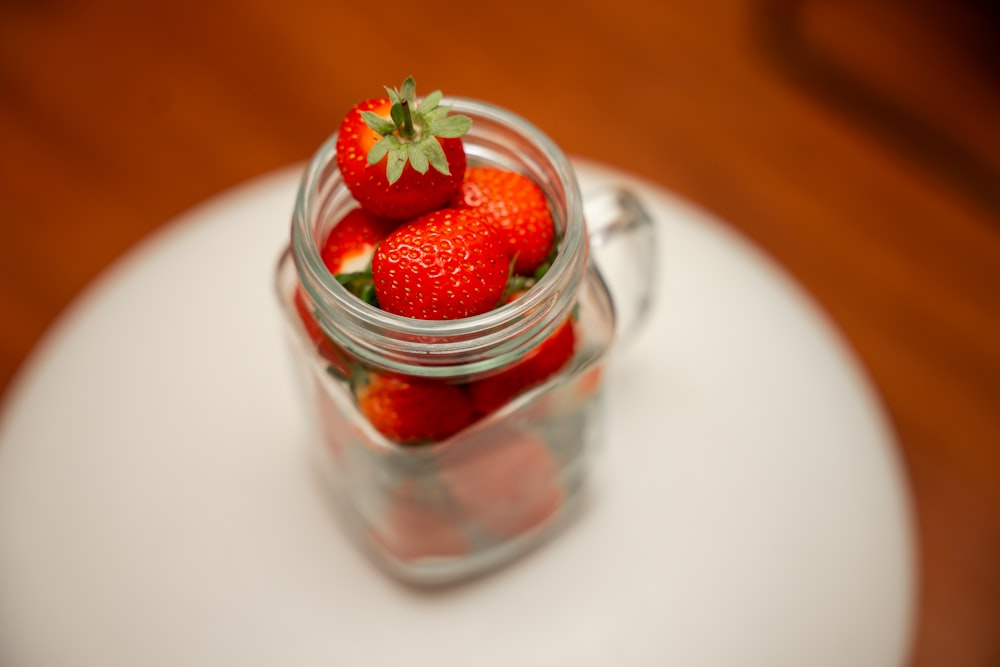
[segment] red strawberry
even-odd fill
[[[418,106],[413,78],[407,78],[398,92],[387,88],[388,98],[368,100],[354,107],[341,123],[336,144],[337,163],[347,187],[362,206],[381,217],[399,220],[413,218],[440,207],[450,201],[465,173],[466,157],[460,137],[468,130],[472,121],[465,115],[448,116],[449,107],[440,106],[441,91],[432,92]]]
[[[375,523],[371,531],[371,537],[378,546],[393,557],[406,561],[414,561],[426,558],[441,558],[461,556],[469,552],[470,546],[468,539],[463,533],[461,525],[442,505],[439,494],[435,494],[436,489],[427,489],[415,480],[405,479],[392,493],[388,499],[389,504],[382,518]]]
[[[470,383],[469,388],[474,405],[480,414],[488,414],[499,408],[519,394],[545,381],[561,369],[572,357],[576,341],[573,321],[570,317],[562,325],[537,347],[530,352],[519,362],[497,374]]]
[[[364,384],[356,388],[355,393],[361,411],[375,428],[390,440],[404,444],[418,444],[423,442],[443,440],[471,424],[475,417],[470,399],[461,387],[442,381],[372,373]]]
[[[498,232],[474,210],[441,209],[404,224],[396,229],[378,246],[372,261],[372,271],[375,295],[381,308],[395,314],[411,318],[434,320],[463,318],[486,312],[497,306],[504,292],[510,274],[507,253]]]
[[[376,217],[364,209],[356,208],[350,211],[332,228],[321,249],[321,257],[328,270],[335,275],[362,272],[368,269],[376,245],[387,236],[398,223]]]
[[[348,354],[341,348],[328,338],[316,320],[309,299],[300,285],[293,296],[293,303],[297,314],[309,339],[318,355],[328,362],[337,375],[345,378],[351,376],[351,364]]]
[[[504,537],[513,537],[527,532],[543,523],[555,514],[562,504],[563,494],[559,466],[543,440],[529,432],[520,432],[513,429],[490,429],[471,436],[471,440],[463,441],[462,454],[442,461],[440,477],[444,482],[459,514],[491,534]]]
[[[452,206],[474,208],[480,212],[501,231],[509,248],[509,254],[512,259],[516,257],[514,272],[520,275],[530,275],[543,264],[550,255],[554,238],[554,223],[545,194],[534,181],[520,173],[488,167],[471,167],[467,170],[458,192],[452,200]]]
[[[308,302],[308,298],[305,294],[303,289],[300,287],[296,289],[293,298],[293,303],[297,314],[310,341],[318,348],[320,348],[328,343],[326,336],[313,316],[312,307]]]

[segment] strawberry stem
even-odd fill
[[[402,112],[403,124],[400,133],[403,138],[409,140],[414,139],[416,134],[408,101],[405,99],[400,99],[400,107]]]

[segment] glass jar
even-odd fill
[[[319,251],[332,226],[356,204],[341,179],[335,157],[336,135],[323,145],[306,168],[296,199],[290,247],[279,262],[277,284],[295,359],[313,416],[327,485],[352,537],[378,564],[405,581],[420,584],[449,583],[493,569],[548,539],[577,514],[585,497],[593,455],[602,442],[601,379],[616,332],[616,306],[591,254],[591,243],[627,252],[641,261],[626,262],[631,281],[618,299],[628,302],[628,329],[635,330],[648,307],[653,280],[652,225],[634,198],[624,192],[605,193],[599,215],[604,223],[588,235],[582,196],[569,161],[549,139],[522,118],[490,105],[465,99],[449,99],[453,112],[470,116],[473,125],[463,139],[469,165],[484,164],[524,173],[540,186],[548,198],[559,240],[558,253],[547,273],[523,296],[490,312],[460,320],[434,321],[403,318],[371,306],[347,291],[325,268]],[[373,378],[396,378],[443,392],[465,392],[476,383],[510,369],[566,325],[572,328],[575,344],[571,359],[558,373],[443,440],[416,445],[394,443],[372,427],[359,408],[358,393]],[[445,398],[427,408],[448,410]]]

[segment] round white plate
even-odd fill
[[[905,660],[912,626],[914,565],[910,510],[893,438],[866,378],[824,317],[781,271],[723,225],[651,185],[596,165],[577,162],[584,191],[615,181],[638,191],[657,219],[662,267],[655,316],[610,372],[608,438],[596,502],[557,540],[494,575],[444,591],[422,592],[398,584],[370,565],[340,533],[308,464],[307,431],[272,289],[273,269],[287,236],[299,168],[283,171],[227,193],[186,214],[115,265],[71,308],[41,346],[8,396],[0,429],[0,664],[16,667],[431,666],[790,665],[899,665]]]

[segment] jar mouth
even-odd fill
[[[293,215],[291,248],[300,280],[316,311],[317,321],[329,337],[363,361],[394,371],[440,377],[474,374],[505,365],[524,354],[557,328],[571,312],[586,261],[587,243],[582,200],[574,171],[565,155],[544,133],[516,114],[487,103],[461,98],[445,98],[442,103],[472,118],[472,126],[464,140],[470,164],[479,161],[522,172],[535,180],[548,197],[560,242],[555,261],[538,283],[521,297],[486,313],[454,320],[423,320],[399,316],[379,309],[357,298],[333,278],[319,255],[325,216],[338,217],[356,204],[341,179],[336,163],[336,134],[330,137],[310,160],[299,186]]]

